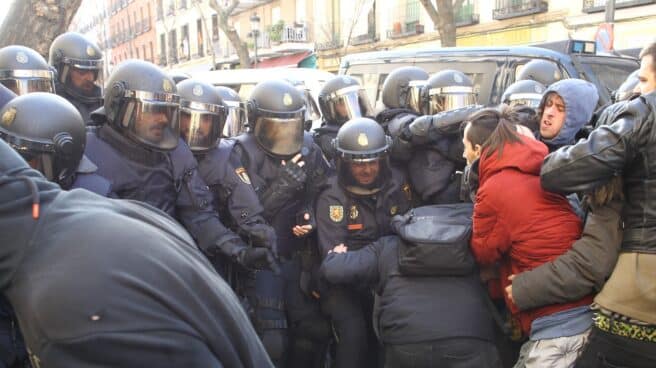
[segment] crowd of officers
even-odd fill
[[[141,217],[160,226],[173,218],[187,230],[170,230],[167,238],[190,239],[235,293],[241,311],[194,303],[190,335],[211,347],[211,326],[233,348],[174,348],[183,335],[164,333],[187,313],[188,291],[167,274],[160,283],[130,294],[106,295],[112,285],[98,285],[85,299],[134,297],[127,305],[156,294],[167,307],[152,313],[147,306],[133,311],[133,330],[142,337],[84,340],[99,331],[86,327],[57,341],[55,331],[90,322],[61,317],[68,324],[47,325],[60,317],[35,304],[34,288],[52,273],[37,273],[28,289],[13,285],[2,305],[2,363],[9,366],[45,366],[104,366],[86,350],[91,346],[115,366],[150,365],[165,366],[388,367],[482,367],[655,366],[653,215],[649,210],[653,160],[649,161],[656,103],[653,97],[656,45],[644,48],[641,68],[622,86],[615,104],[599,108],[596,87],[587,81],[563,78],[552,63],[536,60],[526,64],[497,107],[479,106],[472,81],[458,70],[443,70],[432,75],[418,67],[401,67],[388,75],[382,88],[383,111],[374,111],[362,86],[351,76],[336,76],[325,84],[317,97],[319,108],[302,82],[277,78],[259,83],[245,102],[230,88],[216,87],[192,78],[172,76],[151,63],[131,59],[117,66],[104,83],[101,49],[77,33],[66,33],[53,40],[48,60],[25,46],[0,48],[1,87],[0,136],[35,170],[75,198],[84,190],[96,193],[68,212],[95,207],[132,216],[116,199],[139,201],[149,205]],[[138,276],[155,262],[136,263],[115,254],[104,266]],[[97,223],[80,235],[79,246],[108,236],[103,214],[95,214]],[[609,275],[615,289],[639,281],[630,302],[603,291]],[[34,180],[13,174],[21,164],[3,164],[1,186]],[[155,261],[160,256],[147,235],[125,240],[132,249],[144,248]],[[619,261],[636,267],[619,275],[613,272],[620,247],[634,258]],[[58,254],[75,270],[75,263],[93,262],[69,248],[69,254]],[[201,313],[237,313],[204,326]],[[456,250],[453,257],[432,257],[438,246]],[[49,284],[55,297],[67,281],[54,278]],[[83,310],[95,322],[111,310]],[[184,268],[179,272],[207,287],[210,276],[189,276]],[[38,196],[44,183],[30,193],[38,219]],[[309,125],[320,112],[323,126],[310,133]],[[125,221],[125,234],[138,234],[139,225]],[[105,318],[103,333],[111,333],[113,318]],[[239,325],[241,314],[249,316],[249,325]],[[85,280],[92,267],[73,277]],[[15,318],[26,335],[27,352]],[[598,291],[605,297],[589,307]],[[251,329],[260,337],[249,342]],[[59,305],[61,314],[74,313]]]

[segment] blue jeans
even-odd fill
[[[473,338],[451,338],[430,341],[421,343],[385,346],[385,368],[429,368],[433,367],[450,368],[468,368],[472,367],[483,368],[501,368],[501,362],[495,345],[491,342]]]

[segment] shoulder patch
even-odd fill
[[[236,175],[238,176],[240,180],[246,184],[251,185],[251,181],[249,177],[245,168],[244,167],[240,167],[235,170]]]
[[[397,214],[398,210],[398,206],[394,205],[390,208],[390,215],[392,215],[392,216]]]
[[[344,215],[344,211],[343,206],[339,205],[332,205],[330,206],[329,207],[329,215],[330,219],[334,222],[341,222],[343,219]]]

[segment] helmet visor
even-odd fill
[[[258,117],[254,129],[254,134],[259,144],[267,151],[275,155],[282,156],[290,156],[299,152],[301,149],[303,141],[305,112],[302,110],[295,114],[296,117],[285,118],[263,117]]]
[[[434,88],[429,91],[428,111],[427,112],[430,116],[444,111],[448,111],[476,104],[476,97],[471,87],[448,87],[444,88]]]
[[[223,101],[227,105],[226,114],[226,120],[223,131],[223,135],[227,137],[231,137],[239,135],[246,131],[246,127],[245,120],[238,102],[231,102]]]
[[[103,73],[103,65],[102,60],[86,60],[68,59],[65,63],[60,77],[60,81],[68,92],[73,95],[85,99],[99,99],[103,97],[103,88],[104,84]]]
[[[213,111],[209,111],[205,109],[195,109],[193,106],[181,107],[180,112],[180,132],[182,137],[192,151],[204,151],[214,148],[218,143],[226,120],[227,112],[224,106],[210,105],[214,107]]]
[[[417,113],[421,113],[421,94],[422,88],[426,85],[426,81],[410,81],[408,86],[408,90],[406,96],[405,106],[410,109]]]
[[[373,116],[373,110],[365,90],[358,86],[351,86],[337,91],[330,96],[327,101],[328,115],[329,113],[328,119],[337,122],[338,124],[342,124],[351,119],[361,117]]]
[[[539,106],[542,98],[542,94],[524,93],[518,93],[512,94],[509,98],[509,106],[513,107],[516,106],[521,105],[537,109]]]
[[[25,79],[6,79],[0,80],[1,83],[17,95],[23,95],[34,92],[41,92],[54,93],[55,90],[53,81],[49,79],[39,78],[27,78]]]
[[[133,98],[128,98],[119,112],[118,121],[122,128],[127,130],[128,134],[138,141],[149,147],[162,150],[171,150],[177,147],[179,136],[179,107],[177,95],[165,94],[155,94],[146,92],[132,91],[127,91]]]

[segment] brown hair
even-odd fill
[[[646,56],[648,56],[648,55],[652,57],[652,67],[654,72],[656,73],[656,41],[654,41],[644,47],[641,51],[639,55],[639,59],[641,59]]]
[[[490,156],[497,151],[500,158],[503,152],[503,148],[506,143],[524,143],[518,134],[515,127],[519,122],[518,116],[513,109],[503,105],[500,110],[496,108],[486,108],[472,115],[465,123],[469,125],[466,138],[471,142],[472,146],[477,144],[481,146],[485,152],[485,158]]]

